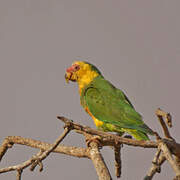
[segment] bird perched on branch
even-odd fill
[[[108,81],[104,78],[100,71],[93,65],[87,62],[83,61],[75,61],[66,71],[65,78],[67,82],[72,81],[77,82],[79,86],[80,100],[81,104],[85,110],[92,118],[97,128],[103,131],[116,132],[121,135],[126,132],[131,135],[138,140],[149,140],[148,134],[150,135],[154,135],[153,131],[143,122],[142,117],[135,109],[125,94],[119,89],[114,86]]]

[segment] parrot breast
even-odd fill
[[[96,127],[100,128],[99,127],[103,126],[104,123],[93,116],[91,112],[89,110],[87,106],[85,109],[86,111],[92,118],[93,119],[96,126]]]

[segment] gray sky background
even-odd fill
[[[65,69],[79,56],[94,64],[102,71],[103,75],[115,85],[126,93],[138,112],[142,114],[146,123],[153,129],[161,133],[161,129],[154,114],[155,110],[159,107],[172,113],[174,126],[170,133],[180,142],[179,128],[180,124],[179,96],[180,88],[179,82],[180,74],[180,9],[180,0],[168,0],[150,1],[136,0],[132,1],[104,0],[34,0],[0,0],[0,7],[0,117],[1,121],[0,132],[0,143],[7,135],[18,135],[49,142],[53,142],[62,131],[62,124],[56,119],[56,115],[62,115],[72,119],[79,123],[95,128],[93,122],[80,106],[77,85],[73,83],[66,84],[64,78]],[[44,171],[40,173],[36,171],[31,173],[28,169],[23,172],[23,180],[73,179],[97,179],[96,173],[90,160],[73,158],[69,156],[51,154],[44,162]],[[123,164],[122,173],[122,180],[142,179],[150,166],[155,152],[153,149],[146,149],[124,146],[122,153]],[[1,163],[0,167],[17,164],[31,157],[37,150],[16,145],[13,149],[9,150]],[[67,145],[85,146],[83,138],[75,133],[70,133],[63,143]],[[114,164],[113,151],[106,146],[102,151],[114,180]],[[154,180],[164,179],[169,180],[174,176],[170,166],[166,162],[162,167],[162,173],[157,175]],[[15,172],[0,175],[1,180],[15,180]]]

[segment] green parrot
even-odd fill
[[[69,81],[77,82],[79,86],[80,100],[81,104],[85,110],[93,119],[96,126],[99,130],[112,132],[116,132],[120,134],[127,133],[131,135],[138,140],[149,140],[148,134],[150,135],[154,135],[154,132],[143,122],[142,117],[134,108],[130,101],[128,99],[126,95],[119,89],[114,86],[108,81],[104,78],[100,71],[93,65],[87,62],[83,61],[75,61],[66,71],[65,77],[67,82]]]

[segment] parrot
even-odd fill
[[[121,137],[125,133],[131,136],[137,140],[145,140],[145,141],[149,140],[148,135],[154,135],[153,129],[151,129],[143,122],[142,117],[135,109],[134,107],[123,91],[117,88],[107,80],[103,76],[101,72],[99,71],[97,67],[90,63],[85,61],[80,61],[76,60],[78,61],[73,62],[71,66],[66,69],[65,76],[66,82],[72,81],[73,82],[77,82],[79,89],[80,99],[80,103],[83,107],[86,112],[90,115],[94,122],[98,130],[106,132],[113,132],[118,133]]]

